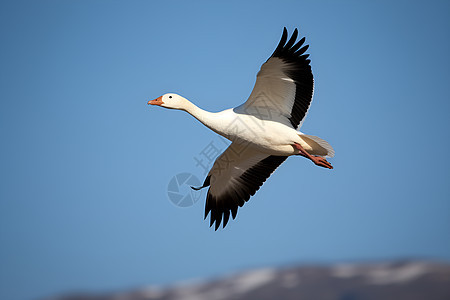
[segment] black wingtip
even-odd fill
[[[299,56],[303,54],[309,47],[309,45],[306,45],[302,47],[302,48],[295,52],[295,55]]]
[[[273,56],[275,56],[279,54],[279,53],[283,48],[286,43],[288,37],[288,33],[286,27],[284,27],[283,30],[282,36],[279,43],[274,52],[272,55]]]
[[[205,205],[205,210],[204,219],[206,219],[211,209],[209,206],[208,202],[208,198]]]
[[[231,211],[232,216],[233,220],[236,218],[238,209],[237,206],[235,207],[233,207]]]
[[[284,47],[287,49],[290,49],[294,44],[297,38],[298,34],[298,33],[297,29],[295,29],[291,36],[291,37]]]
[[[296,42],[299,32],[297,28],[294,29],[289,39],[289,36],[286,27],[284,27],[282,36],[279,43],[271,56],[272,57],[284,57],[293,56],[292,59],[296,59],[308,49],[304,47],[299,50],[299,48],[303,46],[305,41],[305,37],[301,38],[298,42]]]
[[[304,36],[303,38],[298,41],[292,48],[291,46],[290,52],[293,53],[294,53],[302,46],[306,39],[305,38]]]
[[[223,227],[224,229],[227,224],[229,220],[230,212],[231,211],[228,210],[224,211],[223,223]]]

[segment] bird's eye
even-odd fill
[[[172,96],[169,96],[169,98],[172,98]]]

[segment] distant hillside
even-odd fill
[[[67,300],[135,300],[220,300],[231,299],[262,300],[282,299],[347,300],[425,300],[450,300],[450,264],[444,264],[425,262],[397,262],[395,263],[343,264],[328,267],[322,266],[306,266],[277,269],[269,268],[234,274],[217,280],[175,285],[163,288],[151,286],[120,293],[96,295],[83,294],[58,297],[50,299]]]

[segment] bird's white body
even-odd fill
[[[190,103],[183,109],[192,115],[207,127],[229,140],[244,143],[250,143],[252,146],[269,155],[290,156],[299,154],[299,150],[291,146],[296,143],[301,145],[304,149],[313,154],[317,152],[323,153],[323,150],[314,148],[314,142],[311,146],[311,138],[307,138],[304,134],[286,125],[276,121],[268,120],[263,120],[254,115],[242,113],[238,113],[239,109],[229,109],[215,113],[205,111],[197,107],[194,104]]]

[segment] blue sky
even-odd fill
[[[0,175],[0,299],[32,299],[74,290],[100,291],[214,276],[255,267],[408,258],[423,258],[450,261],[450,164],[445,151],[449,149],[450,107],[450,3],[446,1],[375,1],[369,3],[358,1],[224,1],[27,1],[2,1],[0,5],[0,97],[1,170]],[[166,188],[173,176],[187,171],[203,181],[204,173],[195,160],[210,142],[220,145],[218,137],[186,113],[147,106],[147,101],[168,92],[177,92],[206,110],[217,111],[242,104],[250,93],[260,66],[275,49],[285,25],[291,33],[296,26],[308,40],[316,86],[313,104],[301,131],[327,139],[336,150],[332,172],[299,157],[291,157],[279,168],[225,230],[213,231],[203,219],[205,191],[196,205],[182,209],[169,202]]]

